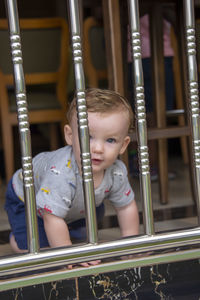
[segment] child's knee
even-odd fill
[[[15,237],[12,233],[10,236],[10,243],[12,250],[16,253],[26,253],[27,251],[28,250],[24,250],[19,248],[15,239]]]

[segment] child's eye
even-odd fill
[[[115,143],[116,141],[116,139],[112,138],[108,138],[107,141],[109,143]]]

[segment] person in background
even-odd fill
[[[149,15],[145,13],[140,19],[140,29],[142,60],[143,71],[144,87],[145,101],[147,117],[147,124],[149,127],[153,127],[156,125],[155,120],[153,102],[152,82],[151,51],[150,43],[149,20]],[[174,108],[174,90],[173,67],[173,59],[174,53],[173,49],[171,45],[171,35],[170,37],[171,24],[167,20],[163,19],[163,42],[164,56],[165,78],[166,107],[167,111]],[[127,62],[128,60],[128,91],[129,91],[132,108],[134,109],[133,77],[132,74],[132,58],[130,40],[130,33],[128,28]],[[150,157],[150,166],[151,180],[153,181],[157,180],[158,176],[157,169],[157,148],[156,141],[150,141],[148,142]],[[137,153],[136,146],[132,143],[129,148],[130,171],[134,176],[138,176],[139,172],[138,168]],[[174,178],[175,173],[169,172],[169,178]]]

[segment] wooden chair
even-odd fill
[[[185,124],[182,115],[180,120],[180,115],[178,111],[166,111],[165,102],[166,104],[165,97],[164,71],[163,46],[162,48],[163,38],[162,25],[163,20],[161,3],[152,8],[152,13],[150,15],[150,25],[151,39],[153,67],[154,73],[153,80],[155,103],[155,107],[157,126],[154,130],[154,139],[158,140],[158,157],[159,179],[160,200],[162,204],[168,203],[168,162],[167,139],[175,138],[181,138],[185,145],[183,149],[187,150],[186,145],[186,137],[189,136],[190,132],[189,124]],[[176,104],[177,108],[182,109],[181,113],[186,115],[186,112],[183,108],[186,101],[186,95],[181,93],[185,82],[183,82],[180,76],[181,72],[180,56],[176,42],[174,49],[174,57],[173,68],[175,69],[174,78],[176,97]],[[174,126],[168,126],[167,122],[167,118],[171,115],[175,116],[177,114],[179,118],[178,124]],[[184,159],[186,163],[188,159],[186,151],[184,153],[185,157]],[[150,132],[148,132],[148,137],[150,140]],[[156,14],[158,18],[154,18]]]
[[[102,26],[96,21],[94,17],[89,17],[84,20],[83,25],[83,47],[84,67],[86,78],[90,87],[106,87],[108,78],[107,76],[106,57],[105,47],[104,30]]]
[[[175,97],[176,109],[180,111],[184,112],[184,100],[182,88],[181,79],[181,73],[180,62],[177,39],[173,28],[172,26],[171,29],[171,44],[174,51],[173,66],[174,81],[175,91]],[[184,164],[188,164],[189,162],[188,150],[187,141],[187,137],[183,135],[180,139],[181,150]],[[183,115],[179,115],[181,116],[178,116],[178,125],[183,126],[187,125],[186,124],[185,119]]]
[[[55,149],[57,145],[57,135],[54,127],[59,123],[63,126],[66,119],[67,99],[67,89],[66,89],[68,69],[68,60],[69,36],[68,27],[65,20],[61,18],[42,18],[38,19],[21,19],[20,24],[23,62],[25,77],[30,124],[50,123],[50,131],[51,149]],[[17,125],[16,103],[15,98],[11,59],[9,45],[9,36],[7,28],[7,20],[1,18],[0,23],[0,104],[3,147],[4,151],[6,175],[6,181],[10,179],[14,171],[14,155],[13,126]]]
[[[168,164],[167,159],[168,155],[167,148],[167,139],[172,138],[181,138],[190,135],[190,128],[189,124],[184,125],[168,126],[166,121],[168,116],[165,107],[165,95],[164,72],[164,66],[162,40],[163,35],[162,28],[163,17],[161,4],[158,0],[158,3],[153,3],[150,10],[151,14],[150,20],[151,28],[151,48],[153,60],[152,61],[152,71],[154,68],[153,84],[154,96],[154,100],[156,104],[156,108],[157,126],[154,128],[148,128],[147,134],[148,140],[158,140],[158,155],[159,177],[159,186],[160,200],[162,204],[168,203]],[[112,79],[116,86],[122,86],[119,92],[123,92],[123,76],[121,76],[123,69],[121,64],[122,56],[122,48],[121,50],[122,40],[120,33],[121,28],[120,21],[120,10],[118,1],[109,1],[111,2],[104,1],[103,4],[104,22],[105,30],[105,38],[108,51],[107,55],[109,62],[109,84]],[[132,141],[136,141],[136,132],[134,131],[131,135]],[[181,79],[183,86],[186,82]],[[126,42],[126,37],[123,41]],[[182,41],[182,34],[181,36],[181,43]],[[180,56],[178,56],[178,57],[180,61]]]

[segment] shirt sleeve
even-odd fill
[[[134,193],[128,179],[127,172],[125,165],[120,161],[119,160],[112,171],[113,183],[113,185],[109,195],[109,201],[116,207],[122,207],[127,205],[133,201],[134,199]]]
[[[74,196],[73,187],[67,182],[63,182],[61,178],[58,178],[61,180],[56,180],[53,178],[49,178],[48,176],[48,180],[44,180],[41,184],[39,189],[36,195],[37,210],[38,214],[42,217],[44,213],[44,211],[62,218],[65,218],[72,205],[73,198]]]

